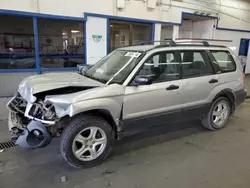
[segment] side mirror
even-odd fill
[[[139,76],[137,77],[136,77],[134,82],[136,83],[134,84],[141,85],[148,85],[152,84],[152,79],[150,77],[144,76]]]
[[[81,74],[85,74],[83,73],[85,72],[91,68],[93,66],[91,65],[77,65],[77,72]]]

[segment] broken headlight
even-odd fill
[[[32,104],[32,107],[31,107],[29,112],[28,115],[34,117],[38,119],[45,120],[55,120],[56,118],[56,114],[54,106],[51,104],[46,104],[42,101],[41,100],[37,102]]]

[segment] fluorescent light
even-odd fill
[[[235,51],[237,48],[233,46],[232,47],[228,47],[233,51]]]
[[[71,30],[71,33],[79,33],[81,31],[75,30]]]
[[[67,34],[63,32],[62,35],[66,35]]]

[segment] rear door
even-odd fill
[[[243,89],[242,72],[242,67],[239,67],[237,72],[237,66],[235,62],[233,57],[229,51],[225,50],[211,50],[211,55],[214,62],[214,66],[215,64],[219,70],[218,78],[220,82],[225,88],[229,88],[235,91]]]
[[[209,97],[210,92],[219,84],[219,80],[218,75],[214,74],[214,69],[210,60],[208,54],[205,50],[188,50],[184,51],[180,51],[181,61],[181,66],[182,80],[183,86],[181,92],[181,96],[184,106],[183,106],[185,118],[191,119],[199,117],[207,112],[209,108],[210,104]]]

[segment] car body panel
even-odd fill
[[[116,84],[110,85],[104,85],[104,86],[86,90],[75,93],[65,95],[61,95],[47,96],[45,101],[53,104],[57,113],[59,117],[64,117],[62,116],[68,115],[71,117],[82,112],[98,109],[103,110],[108,110],[112,116],[115,122],[118,123],[118,119],[120,118],[124,94],[125,90],[125,86],[120,85]]]
[[[18,90],[22,97],[29,102],[35,102],[36,98],[33,94],[39,93],[44,91],[48,91],[54,89],[62,88],[70,86],[87,87],[91,86],[92,87],[97,87],[105,85],[105,84],[99,82],[88,78],[81,75],[77,73],[69,73],[65,72],[67,73],[51,73],[39,75],[36,75],[25,78],[20,84]]]
[[[177,81],[165,82],[157,83],[149,85],[133,86],[127,86],[125,93],[123,107],[123,111],[124,131],[131,131],[135,129],[140,129],[139,126],[144,126],[145,129],[148,126],[155,126],[167,121],[171,121],[171,117],[169,116],[169,112],[175,112],[174,118],[181,117],[181,112],[182,106],[180,94],[180,91],[182,87],[182,80],[175,80]],[[171,85],[175,85],[179,86],[179,89],[174,90],[170,91],[165,89]]]
[[[182,87],[182,82],[179,80],[175,80],[177,81],[165,82],[157,83],[149,85],[133,86],[128,86],[126,89],[125,93],[124,100],[123,119],[137,118],[141,116],[146,116],[152,114],[156,114],[166,112],[169,110],[174,110],[180,108],[181,103],[180,92],[180,91]],[[179,86],[179,89],[171,91],[166,90],[166,88],[173,84]]]

